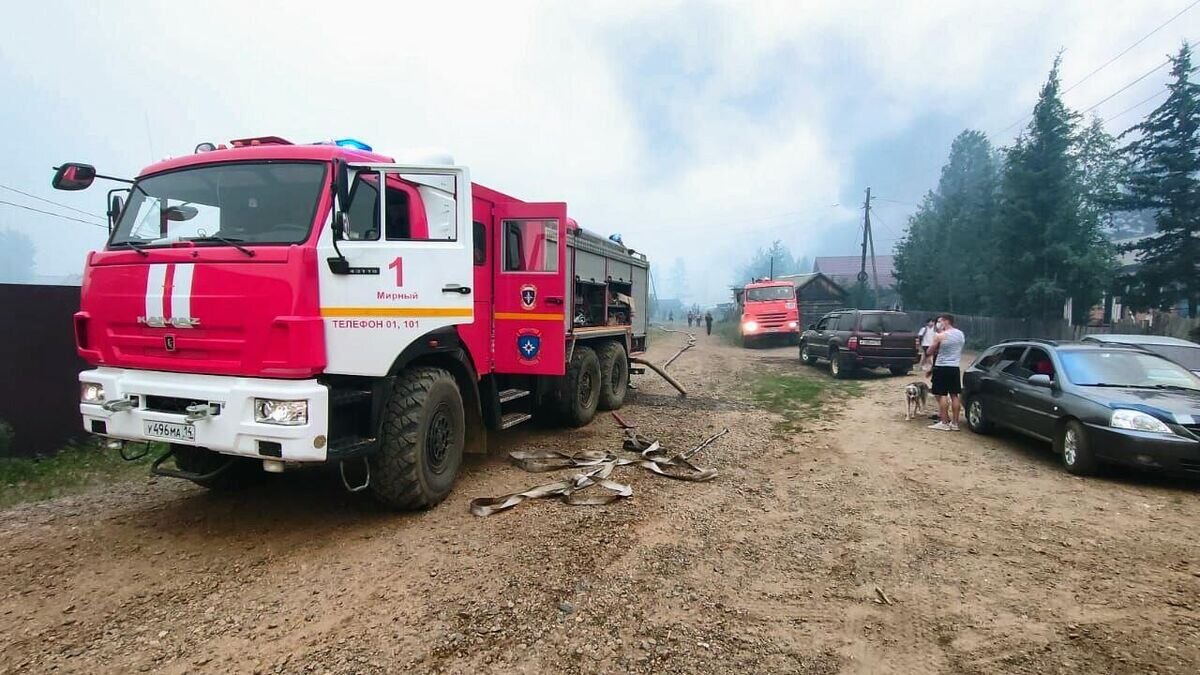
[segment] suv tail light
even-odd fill
[[[859,338],[856,336],[851,336],[847,342],[847,348],[850,350],[857,350],[859,343]]]

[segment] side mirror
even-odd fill
[[[120,217],[124,204],[122,197],[119,195],[111,195],[110,198],[109,209],[107,213],[110,226],[115,226]]]
[[[181,222],[189,220],[198,215],[198,208],[187,205],[172,206],[165,210],[165,216],[168,221],[175,222]]]
[[[350,175],[348,165],[343,161],[336,161],[334,169],[334,187],[339,207],[343,209],[348,208],[350,200]]]
[[[1035,374],[1028,379],[1029,383],[1035,386],[1047,388],[1052,388],[1053,383],[1049,375],[1043,374]]]
[[[336,211],[333,215],[331,226],[332,234],[334,241],[339,241],[344,240],[348,222],[348,218],[344,212]]]
[[[815,330],[816,328],[816,324],[814,323],[810,323],[807,327],[808,330]]]
[[[55,168],[56,172],[52,181],[52,185],[55,189],[67,191],[78,191],[90,187],[96,177],[96,170],[94,166],[80,163],[67,163]]]

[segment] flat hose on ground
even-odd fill
[[[473,499],[470,504],[470,512],[478,516],[486,516],[510,509],[529,499],[557,497],[569,505],[602,505],[632,496],[632,487],[609,479],[612,472],[618,466],[635,465],[663,477],[692,482],[705,482],[717,477],[716,469],[698,467],[690,461],[691,457],[728,432],[724,429],[682,453],[674,455],[668,454],[659,443],[637,433],[635,428],[613,413],[622,430],[624,438],[622,446],[624,450],[638,453],[638,457],[622,457],[603,451],[584,451],[573,453],[554,450],[515,451],[508,454],[514,463],[529,472],[543,472],[571,468],[584,468],[588,470],[565,479],[499,497]],[[580,493],[593,485],[608,490],[607,494]]]

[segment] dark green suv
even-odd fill
[[[852,376],[857,368],[887,367],[894,375],[908,374],[919,360],[918,340],[913,322],[906,313],[897,311],[849,309],[828,313],[801,335],[799,350],[800,360],[809,366],[821,359],[828,359],[832,376],[840,379]]]

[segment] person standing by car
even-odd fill
[[[935,323],[935,318],[929,318],[923,326],[918,330],[918,337],[920,341],[921,361],[921,366],[924,371],[928,358],[928,353],[936,334]]]
[[[962,385],[960,362],[965,341],[965,334],[954,326],[954,317],[950,313],[938,316],[935,327],[938,332],[929,350],[929,357],[934,365],[927,376],[931,379],[930,391],[937,397],[939,408],[939,421],[928,428],[936,430],[957,431],[961,410],[961,399]]]

